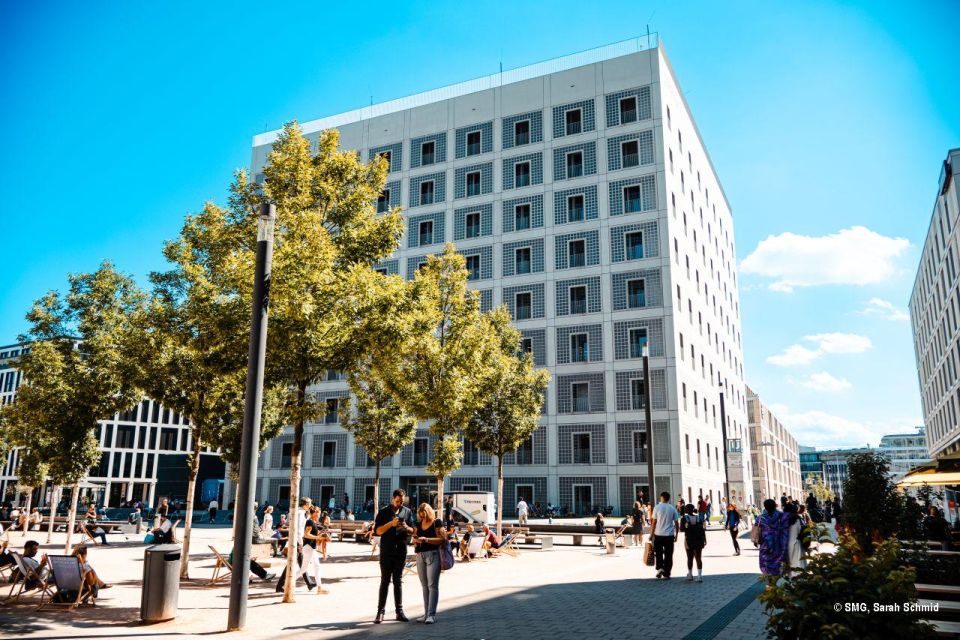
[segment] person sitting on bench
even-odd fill
[[[151,532],[154,536],[154,544],[171,544],[174,542],[173,537],[173,522],[168,518],[161,515],[159,526],[157,527]]]

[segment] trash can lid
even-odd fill
[[[181,549],[180,545],[174,544],[160,544],[158,545],[153,545],[146,548],[144,552],[156,552],[163,553],[175,551],[180,551]]]

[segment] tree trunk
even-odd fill
[[[443,489],[444,477],[440,476],[441,477],[437,477],[438,486],[437,499],[438,508],[442,509],[443,502],[444,498],[444,491]],[[420,505],[415,505],[413,510],[416,512],[416,508]],[[442,517],[441,515],[437,517]]]
[[[79,491],[79,482],[72,484],[70,506],[69,504],[64,554],[68,556],[71,552],[72,537],[76,518],[76,510],[77,498]]]
[[[497,535],[502,541],[503,537],[502,522],[503,500],[503,468],[502,455],[498,457],[497,505]]]
[[[189,579],[189,550],[193,516],[196,481],[199,469],[200,455],[202,444],[196,430],[193,430],[193,450],[188,469],[188,483],[186,493],[186,510],[180,564],[180,579]]]
[[[25,511],[22,511],[21,514],[26,514],[24,521],[24,525],[22,529],[22,537],[26,537],[30,524],[30,517],[32,502],[32,494],[33,488],[29,488],[26,492],[27,496]]]
[[[51,544],[52,536],[55,526],[56,511],[59,501],[60,486],[54,484],[51,488],[50,520],[48,526],[48,534],[46,544]]]
[[[294,565],[297,557],[299,537],[297,511],[299,500],[299,486],[301,474],[302,443],[304,424],[302,418],[306,400],[306,384],[299,384],[297,402],[298,418],[294,426],[294,437],[291,451],[290,500],[288,520],[288,530],[286,576],[282,603],[295,603],[295,585],[297,576],[294,575]]]
[[[376,520],[379,507],[379,490],[381,470],[381,461],[379,458],[376,462],[375,482],[374,489],[374,494],[373,519]]]

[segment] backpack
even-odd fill
[[[706,543],[705,530],[703,524],[698,521],[692,523],[688,517],[685,517],[685,539],[689,548],[700,548],[704,547]]]

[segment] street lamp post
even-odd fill
[[[725,477],[724,486],[724,493],[729,504],[730,499],[729,490],[729,474],[728,453],[727,430],[727,425],[725,409],[724,387],[721,382],[719,395],[720,405],[721,422],[722,436],[722,440],[724,452],[724,473]]]
[[[653,437],[653,428],[651,414],[651,401],[648,345],[645,343],[642,348],[643,375],[644,398],[646,427],[647,449],[648,485],[648,504],[653,505],[655,501],[654,494],[654,460]]]
[[[259,447],[269,303],[270,276],[272,265],[274,223],[276,218],[275,205],[263,203],[260,209],[253,295],[252,316],[245,395],[245,405],[238,480],[237,503],[238,508],[236,520],[233,553],[233,566],[238,568],[231,574],[231,583],[228,619],[228,631],[241,630],[245,624],[248,594],[248,569],[251,555],[253,503]]]

